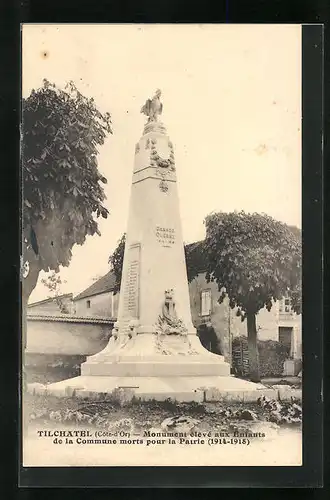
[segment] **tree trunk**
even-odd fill
[[[256,319],[256,315],[253,313],[247,313],[247,324],[248,342],[249,364],[249,368],[250,380],[253,382],[260,382],[259,364],[259,360],[257,344],[257,336]]]
[[[30,267],[29,268],[29,272],[26,278],[22,278],[22,344],[24,351],[27,343],[26,328],[26,323],[27,307],[29,298],[37,283],[40,270],[39,263],[37,259],[31,260],[29,263]]]
[[[22,298],[21,302],[22,312],[22,322],[21,326],[22,330],[21,343],[21,356],[22,376],[23,388],[25,389],[26,385],[25,362],[25,352],[27,345],[27,307],[29,298],[37,283],[40,270],[40,266],[39,259],[34,256],[28,258],[29,262],[29,272],[26,278],[22,278]]]

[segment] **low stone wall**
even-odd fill
[[[97,318],[79,317],[66,315],[54,316],[28,315],[27,320],[27,346],[26,353],[62,355],[85,356],[93,355],[100,351],[106,346],[111,335],[111,331],[113,327],[113,321],[107,318]]]

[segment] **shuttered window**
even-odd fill
[[[211,294],[211,290],[203,290],[201,293],[201,316],[206,316],[211,314],[212,298]]]

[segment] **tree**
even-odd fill
[[[32,91],[29,97],[23,100],[22,109],[22,133],[23,229],[23,262],[25,269],[23,276],[22,290],[23,314],[31,293],[35,287],[41,270],[47,272],[54,270],[57,274],[60,266],[68,266],[72,255],[72,247],[76,244],[83,245],[87,235],[99,234],[98,225],[94,217],[107,217],[108,211],[102,204],[105,199],[104,189],[100,183],[107,183],[106,178],[99,173],[97,161],[98,146],[103,145],[106,136],[112,132],[110,113],[102,114],[96,107],[92,98],[84,97],[71,81],[63,91],[44,79],[43,85],[40,89]],[[23,331],[26,324],[23,319]]]
[[[108,262],[110,264],[111,268],[115,275],[115,282],[113,290],[113,293],[116,294],[120,291],[120,289],[122,274],[123,263],[126,239],[126,233],[124,233],[121,238],[118,242],[115,250],[110,256]]]
[[[49,298],[53,298],[59,308],[60,312],[63,314],[69,314],[70,312],[67,306],[63,300],[62,297],[61,285],[67,282],[62,280],[60,275],[53,270],[47,277],[42,279],[41,282],[50,292]]]
[[[202,242],[195,242],[197,243],[188,244],[184,245],[187,270],[188,280],[190,283],[204,268],[202,253]],[[115,251],[110,256],[108,262],[110,264],[111,268],[115,275],[115,283],[113,291],[114,295],[120,291],[124,255],[126,238],[126,232],[118,242]]]
[[[249,214],[242,211],[230,213],[213,213],[205,218],[206,236],[203,247],[203,253],[205,260],[207,281],[215,281],[221,294],[219,300],[220,304],[227,295],[231,309],[237,308],[237,315],[247,322],[250,375],[251,381],[260,382],[257,344],[257,337],[256,316],[261,309],[265,307],[270,311],[274,302],[287,294],[297,297],[293,302],[294,311],[300,314],[301,298],[299,292],[301,284],[301,238],[285,224],[275,220],[268,215],[255,213]]]
[[[194,278],[198,276],[198,274],[206,270],[205,264],[205,260],[203,254],[203,241],[199,241],[194,243],[184,245],[185,257],[187,272],[188,282],[190,283]]]

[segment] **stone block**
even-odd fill
[[[60,398],[63,398],[67,397],[66,387],[60,386],[57,387],[56,384],[54,387],[50,388],[47,389],[47,394]]]
[[[113,401],[112,393],[110,392],[106,392],[108,393],[105,393],[104,399],[105,401],[109,401],[109,402]]]
[[[292,399],[300,401],[302,400],[302,390],[300,389],[282,388],[278,390],[278,398],[279,400],[284,402],[288,401],[292,401]]]
[[[107,400],[108,393],[106,392],[101,392],[97,393],[97,400],[99,401],[103,401]]]
[[[114,401],[118,402],[120,405],[124,405],[130,403],[135,396],[135,390],[131,388],[121,387],[116,387],[111,393],[111,400]]]
[[[46,386],[40,383],[30,383],[28,384],[27,385],[27,390],[28,394],[37,395],[43,395],[46,389]]]
[[[233,391],[228,391],[228,392],[223,394],[223,396],[222,401],[227,402],[233,402],[231,403],[238,402],[244,402],[244,390],[237,390]]]
[[[278,397],[278,393],[276,390],[270,389],[257,389],[255,390],[250,390],[244,391],[243,396],[243,398],[244,402],[248,403],[253,402],[257,402],[258,398],[262,396],[265,396],[270,399],[275,399],[275,401]]]
[[[82,399],[93,399],[93,394],[92,392],[85,389],[76,389],[74,394],[75,396],[76,397]]]
[[[70,398],[75,397],[75,393],[78,389],[71,386],[66,386],[65,389],[65,393],[66,397]],[[82,387],[81,389],[83,389]]]
[[[284,376],[297,376],[301,368],[302,363],[301,360],[297,359],[287,359],[284,363],[283,377]]]
[[[209,387],[211,388],[205,388],[204,393],[204,400],[207,402],[215,402],[220,400],[221,394],[218,388],[214,387]]]
[[[264,388],[264,389],[259,388],[255,389],[243,389],[224,391],[217,388],[209,388],[204,391],[205,402],[244,402],[248,403],[253,402],[257,402],[258,398],[262,396],[265,396],[271,399],[278,399],[278,391],[271,389]]]
[[[273,389],[278,391],[283,390],[288,390],[290,389],[290,385],[286,384],[276,384],[272,386]]]
[[[216,388],[207,389],[204,393],[204,398],[205,402],[243,402],[244,398],[244,391],[241,390],[223,391]]]
[[[151,400],[159,401],[163,401],[170,400],[174,402],[204,402],[204,394],[202,391],[198,391],[180,392],[181,391],[173,392],[158,392],[154,392],[146,393],[137,393],[136,398],[142,401],[153,401]]]

